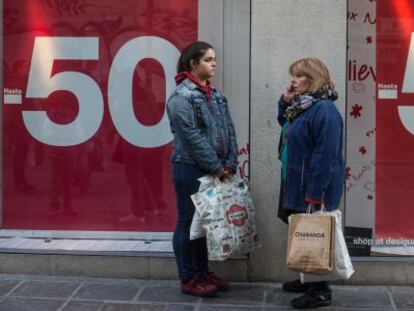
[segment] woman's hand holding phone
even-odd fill
[[[290,87],[286,87],[283,93],[283,100],[290,103],[291,101],[292,103],[293,98],[295,95],[294,89],[293,85],[288,86]]]

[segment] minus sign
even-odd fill
[[[18,94],[5,94],[4,97],[4,103],[7,104],[22,104],[22,95]]]

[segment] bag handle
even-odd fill
[[[314,208],[315,204],[309,203],[307,207],[306,213],[309,214],[311,214],[314,210]],[[321,208],[320,211],[322,212],[326,212],[326,209],[324,204],[321,204]]]

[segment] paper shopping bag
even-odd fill
[[[326,274],[333,270],[333,254],[334,232],[335,221],[334,217],[325,213],[312,214],[310,213],[302,213],[289,216],[289,230],[287,254],[287,267],[293,271],[317,274]]]

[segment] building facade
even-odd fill
[[[280,178],[280,166],[276,152],[280,129],[276,121],[276,104],[282,90],[289,83],[288,66],[296,59],[309,56],[321,58],[328,66],[339,94],[338,108],[346,122],[346,139],[347,177],[343,204],[345,234],[357,270],[350,283],[411,283],[414,275],[412,265],[414,226],[409,222],[414,161],[411,152],[414,118],[410,103],[412,76],[411,34],[414,30],[412,1],[360,0],[141,0],[106,1],[2,0],[2,80],[3,94],[2,123],[2,216],[0,248],[1,272],[7,272],[157,278],[176,278],[176,268],[169,244],[175,221],[175,202],[170,169],[171,134],[165,112],[165,102],[174,87],[175,64],[181,50],[192,41],[203,40],[212,43],[218,56],[218,71],[213,83],[227,95],[238,135],[239,151],[239,175],[250,179],[262,247],[246,256],[213,265],[220,274],[232,280],[255,281],[284,281],[292,276],[285,266],[287,228],[276,216]],[[103,249],[92,247],[107,242]]]

